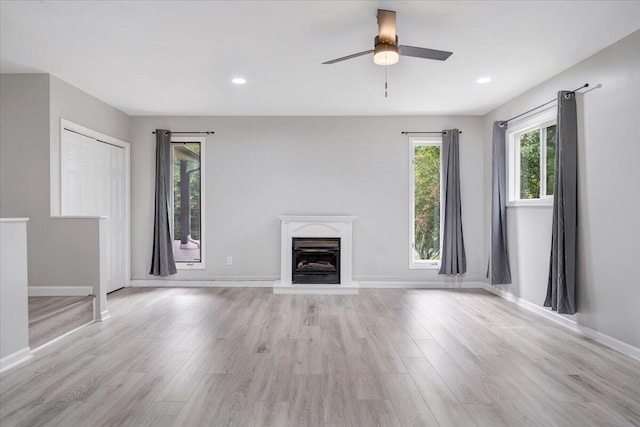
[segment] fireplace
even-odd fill
[[[274,281],[273,292],[277,294],[332,294],[353,295],[358,294],[359,284],[352,280],[352,224],[356,217],[341,215],[326,216],[314,215],[278,215],[281,222],[281,257],[280,280]]]
[[[292,237],[292,284],[340,284],[340,238],[304,237]]]

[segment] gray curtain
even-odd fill
[[[444,223],[440,274],[451,275],[464,274],[466,270],[466,258],[464,244],[461,211],[460,178],[459,151],[459,129],[452,129],[443,131],[442,157],[444,204]]]
[[[150,274],[158,276],[167,276],[177,273],[173,252],[172,239],[170,231],[169,214],[169,205],[171,198],[171,139],[169,131],[161,129],[156,129],[156,169],[155,192],[155,202],[154,225],[152,258]]]
[[[564,314],[574,314],[576,310],[575,292],[576,288],[576,246],[577,212],[577,119],[575,93],[561,90],[558,94],[558,107],[556,137],[556,144],[552,239],[548,285],[547,294],[544,305]]]
[[[490,284],[509,284],[512,282],[511,277],[507,245],[506,202],[506,144],[505,137],[507,126],[505,122],[495,121],[493,127],[492,152],[492,193],[490,227],[490,243],[489,262],[487,275]]]

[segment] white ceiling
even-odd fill
[[[128,113],[139,115],[362,115],[483,114],[640,28],[640,1],[205,1],[2,1],[0,8],[0,71],[4,73],[45,71]],[[388,68],[389,98],[384,98],[385,70],[366,56],[331,65],[320,65],[323,61],[372,48],[377,29],[376,9],[397,10],[397,30],[400,43],[455,52],[446,62],[402,57],[399,63]],[[249,82],[243,86],[232,85],[230,79],[242,75]],[[476,78],[491,75],[493,82],[478,86]]]

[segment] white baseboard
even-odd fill
[[[240,280],[236,281],[230,280],[162,280],[131,280],[131,287],[250,287],[248,288],[255,287],[273,287],[273,280]]]
[[[31,351],[30,347],[26,347],[6,356],[0,359],[0,373],[4,372],[11,368],[16,366],[21,363],[33,357]]]
[[[131,280],[131,287],[257,287],[270,287],[274,286],[274,280],[172,280]],[[398,281],[358,281],[359,288],[373,288],[426,289],[452,288],[469,289],[473,289],[484,288],[484,283],[477,281],[451,282],[420,282]]]
[[[546,318],[564,327],[584,336],[634,359],[640,361],[640,349],[610,336],[588,327],[579,323],[573,319],[574,316],[559,314],[546,307],[539,306],[496,287],[485,283],[483,285],[484,289],[506,300],[514,303],[538,315]]]
[[[93,287],[89,286],[28,286],[28,296],[32,297],[55,296],[87,296],[93,294]]]
[[[105,310],[101,312],[100,312],[98,316],[96,316],[96,321],[102,322],[110,318],[111,318],[111,316],[109,310]]]
[[[395,281],[359,281],[360,288],[383,289],[477,289],[484,288],[484,284],[480,282],[469,281],[461,282],[417,282]]]

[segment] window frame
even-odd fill
[[[409,261],[408,269],[414,269],[435,270],[440,268],[441,264],[441,260],[414,260],[415,234],[415,165],[414,160],[416,146],[438,146],[440,149],[440,175],[439,179],[440,183],[440,231],[439,235],[440,253],[442,253],[443,219],[444,219],[443,204],[443,180],[442,157],[442,134],[437,135],[414,137],[409,137],[409,229],[409,243],[408,247]]]
[[[206,138],[193,136],[171,136],[171,144],[200,143],[200,235],[200,262],[175,262],[177,270],[197,270],[206,268],[205,259],[205,214],[205,162],[205,145]],[[173,210],[174,202],[174,192],[173,194],[174,182],[173,173],[171,173],[171,201],[169,209],[169,214],[171,219],[170,224],[170,229],[173,243],[174,235],[174,214]],[[173,148],[171,151],[171,164],[173,168]]]
[[[510,125],[507,129],[506,133],[507,191],[507,207],[528,206],[553,206],[553,194],[533,199],[519,199],[520,183],[520,150],[519,137],[523,134],[539,128],[545,128],[553,125],[557,125],[557,107],[554,106],[546,110],[525,119],[519,121],[514,125]],[[546,174],[546,132],[541,132],[540,145],[540,190],[546,192],[547,177]]]

